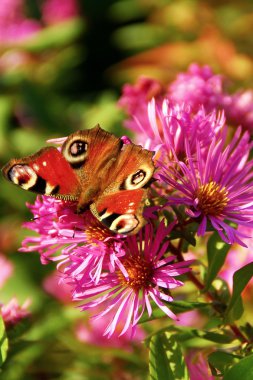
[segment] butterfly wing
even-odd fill
[[[77,200],[81,190],[80,183],[75,173],[69,164],[58,150],[54,147],[47,147],[42,149],[33,155],[19,159],[13,159],[7,164],[6,164],[2,170],[5,178],[22,188],[40,194],[48,195],[70,200]]]

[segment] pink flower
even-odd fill
[[[253,90],[248,90],[246,91],[240,91],[232,95],[225,100],[224,100],[223,104],[228,122],[236,126],[240,125],[244,128],[249,130],[252,135],[253,129]]]
[[[45,0],[42,6],[42,17],[46,24],[54,24],[67,20],[74,18],[79,16],[79,12],[78,5],[76,0],[61,0],[59,3],[59,0]]]
[[[211,372],[208,366],[207,361],[202,352],[198,350],[192,350],[187,353],[187,354],[185,358],[186,363],[188,368],[190,380],[214,380],[214,378],[211,374]]]
[[[101,347],[105,347],[118,348],[124,349],[128,351],[132,349],[132,345],[140,342],[145,339],[145,332],[141,327],[137,326],[135,335],[133,338],[130,331],[127,331],[123,336],[119,337],[114,335],[109,339],[103,335],[109,321],[108,315],[106,315],[101,319],[97,319],[91,318],[87,323],[81,322],[76,326],[76,335],[78,339],[82,342],[90,344]]]
[[[253,224],[253,178],[252,165],[253,161],[248,158],[253,144],[249,140],[249,135],[247,131],[240,138],[240,129],[238,129],[229,145],[225,146],[225,138],[214,138],[207,151],[202,149],[200,143],[196,138],[196,155],[191,151],[190,144],[186,138],[185,145],[186,158],[185,162],[181,161],[174,151],[174,162],[167,167],[163,165],[163,174],[160,175],[162,180],[175,190],[175,196],[168,196],[168,204],[183,205],[187,207],[186,211],[190,217],[194,218],[199,222],[198,235],[203,235],[206,231],[208,222],[217,230],[223,240],[229,244],[236,243],[246,246],[240,238],[246,236],[231,226],[231,222],[240,225],[244,225],[252,228]]]
[[[195,146],[195,140],[198,139],[202,146],[208,146],[216,135],[217,135],[224,126],[225,120],[223,113],[217,115],[215,111],[209,114],[206,113],[203,107],[201,107],[194,112],[191,107],[185,104],[175,104],[166,99],[157,104],[153,98],[148,105],[148,112],[149,124],[144,125],[136,119],[140,132],[146,140],[150,141],[149,145],[151,149],[161,148],[166,151],[166,154],[170,156],[172,151],[174,151],[178,154],[185,154],[185,146],[184,141],[187,140],[193,150]]]
[[[196,112],[202,104],[204,106],[206,111],[210,112],[216,109],[220,109],[222,104],[224,95],[223,84],[223,78],[219,75],[215,75],[210,67],[206,65],[202,67],[197,64],[191,64],[189,67],[187,72],[183,73],[179,73],[175,81],[170,84],[168,90],[168,97],[173,101],[180,104],[184,103],[191,106],[192,110]]]
[[[12,264],[4,255],[0,254],[0,288],[2,288],[3,287],[5,283],[12,274],[14,269]]]
[[[27,19],[24,12],[24,0],[2,0],[0,3],[0,41],[3,43],[15,43],[22,40],[26,39],[32,36],[40,30],[41,26],[39,22],[35,20],[31,19]]]
[[[0,304],[0,312],[7,327],[8,326],[9,326],[17,324],[21,319],[26,318],[30,315],[30,314],[27,309],[30,305],[31,301],[30,300],[26,300],[22,306],[19,305],[18,301],[14,296],[6,305]]]
[[[63,282],[61,277],[58,272],[55,271],[45,278],[43,282],[43,287],[46,292],[51,295],[59,301],[63,303],[70,303],[72,299],[71,294],[71,288],[67,283]]]
[[[89,210],[79,215],[76,214],[76,204],[73,202],[66,202],[45,196],[38,196],[34,205],[28,205],[34,216],[34,221],[25,223],[24,226],[38,233],[38,236],[27,237],[23,241],[20,251],[24,252],[39,251],[42,263],[45,264],[50,260],[55,261],[61,261],[58,265],[58,269],[62,268],[62,272],[73,271],[77,274],[80,272],[90,280],[98,281],[103,267],[104,266],[113,268],[116,257],[122,255],[121,250],[122,241],[123,237],[114,234],[100,223]]]
[[[109,313],[110,317],[110,321],[103,335],[112,336],[117,330],[117,326],[122,326],[119,337],[129,331],[134,334],[136,326],[144,311],[147,310],[149,317],[152,313],[151,300],[171,318],[176,319],[176,317],[171,311],[162,301],[170,302],[174,299],[167,294],[167,290],[175,288],[184,284],[180,281],[174,278],[190,270],[186,267],[192,262],[174,263],[175,257],[173,256],[163,257],[168,248],[168,241],[164,242],[165,237],[170,233],[174,223],[167,228],[162,221],[155,232],[150,224],[146,225],[144,229],[137,235],[128,237],[124,245],[125,255],[120,259],[115,259],[116,267],[114,272],[106,272],[102,273],[98,283],[88,282],[86,278],[83,280],[81,276],[76,279],[76,273],[68,271],[68,276],[67,280],[71,282],[74,290],[73,295],[73,299],[82,302],[81,309],[86,310],[95,307],[103,307],[103,311],[98,313],[95,318],[100,319]]]
[[[139,123],[143,126],[148,125],[147,104],[153,98],[160,98],[160,96],[164,90],[159,82],[153,79],[141,76],[134,85],[126,84],[123,86],[122,95],[118,103],[118,105],[126,111],[130,118],[123,123],[128,128],[136,132],[139,132]],[[136,123],[136,119],[138,119],[138,124]]]

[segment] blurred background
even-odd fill
[[[141,74],[154,78],[166,84],[175,78],[178,72],[185,71],[191,62],[210,65],[214,72],[228,77],[227,86],[232,90],[253,87],[253,2],[249,0],[234,1],[168,0],[1,0],[0,5],[0,155],[1,167],[11,158],[29,155],[44,146],[47,139],[68,135],[77,129],[90,128],[99,123],[104,128],[120,136],[129,133],[123,127],[124,113],[116,106],[124,83],[134,83]],[[8,380],[51,379],[71,380],[88,379],[146,379],[147,365],[145,361],[147,352],[144,346],[134,347],[126,344],[121,351],[117,350],[117,343],[105,351],[94,343],[88,344],[87,331],[80,335],[84,318],[65,298],[59,300],[56,282],[45,285],[54,268],[53,264],[42,266],[38,254],[17,253],[23,238],[30,233],[20,226],[31,217],[25,203],[35,200],[35,195],[16,188],[1,178],[0,183],[0,257],[3,263],[10,265],[10,274],[0,289],[0,302],[5,303],[15,296],[20,304],[29,298],[31,302],[29,309],[32,314],[30,325],[23,326],[24,331],[29,331],[25,338],[12,346],[12,361],[5,363],[3,378]],[[16,335],[21,336],[23,332],[22,328]],[[137,348],[139,357],[133,354]]]

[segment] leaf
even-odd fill
[[[0,367],[4,363],[7,357],[8,345],[8,341],[5,329],[5,326],[2,317],[0,317]]]
[[[214,352],[213,352],[208,356],[208,360],[209,364],[213,371],[217,376],[218,372],[214,370],[218,370],[223,375],[227,368],[236,363],[241,357],[237,355],[232,355],[234,354],[227,352],[218,350]]]
[[[164,332],[155,335],[151,337],[150,344],[149,364],[150,378],[152,380],[189,380],[189,376],[188,373],[179,344],[176,340],[174,335],[169,332]]]
[[[246,357],[236,364],[230,369],[226,372],[224,377],[223,380],[236,380],[240,379],[247,380],[252,380],[253,378],[253,355],[249,355],[251,356]]]
[[[84,29],[84,21],[77,18],[63,22],[60,24],[53,25],[43,29],[34,35],[34,37],[27,40],[22,43],[22,45],[24,48],[33,52],[38,52],[42,51],[46,49],[54,48],[58,48],[62,46],[65,46],[77,38]]]
[[[241,315],[243,310],[241,300],[240,301],[242,291],[243,291],[253,275],[253,263],[249,263],[235,272],[233,276],[233,290],[232,295],[225,314],[225,321],[230,323],[235,320],[239,319]]]
[[[217,232],[214,232],[208,241],[207,246],[208,268],[205,280],[205,288],[202,290],[205,292],[209,289],[213,281],[216,277],[224,263],[228,252],[230,248],[230,245],[222,241],[220,237]]]

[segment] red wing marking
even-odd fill
[[[96,207],[99,214],[104,210],[107,210],[108,213],[122,214],[135,214],[142,202],[143,196],[147,191],[143,189],[137,189],[135,190],[126,190],[120,191],[115,193],[102,196],[96,203]]]
[[[35,171],[37,175],[44,179],[48,183],[52,186],[59,186],[58,194],[67,195],[76,194],[80,186],[77,176],[73,170],[70,165],[58,150],[53,147],[43,149],[39,155],[33,159],[31,161],[28,165]]]

